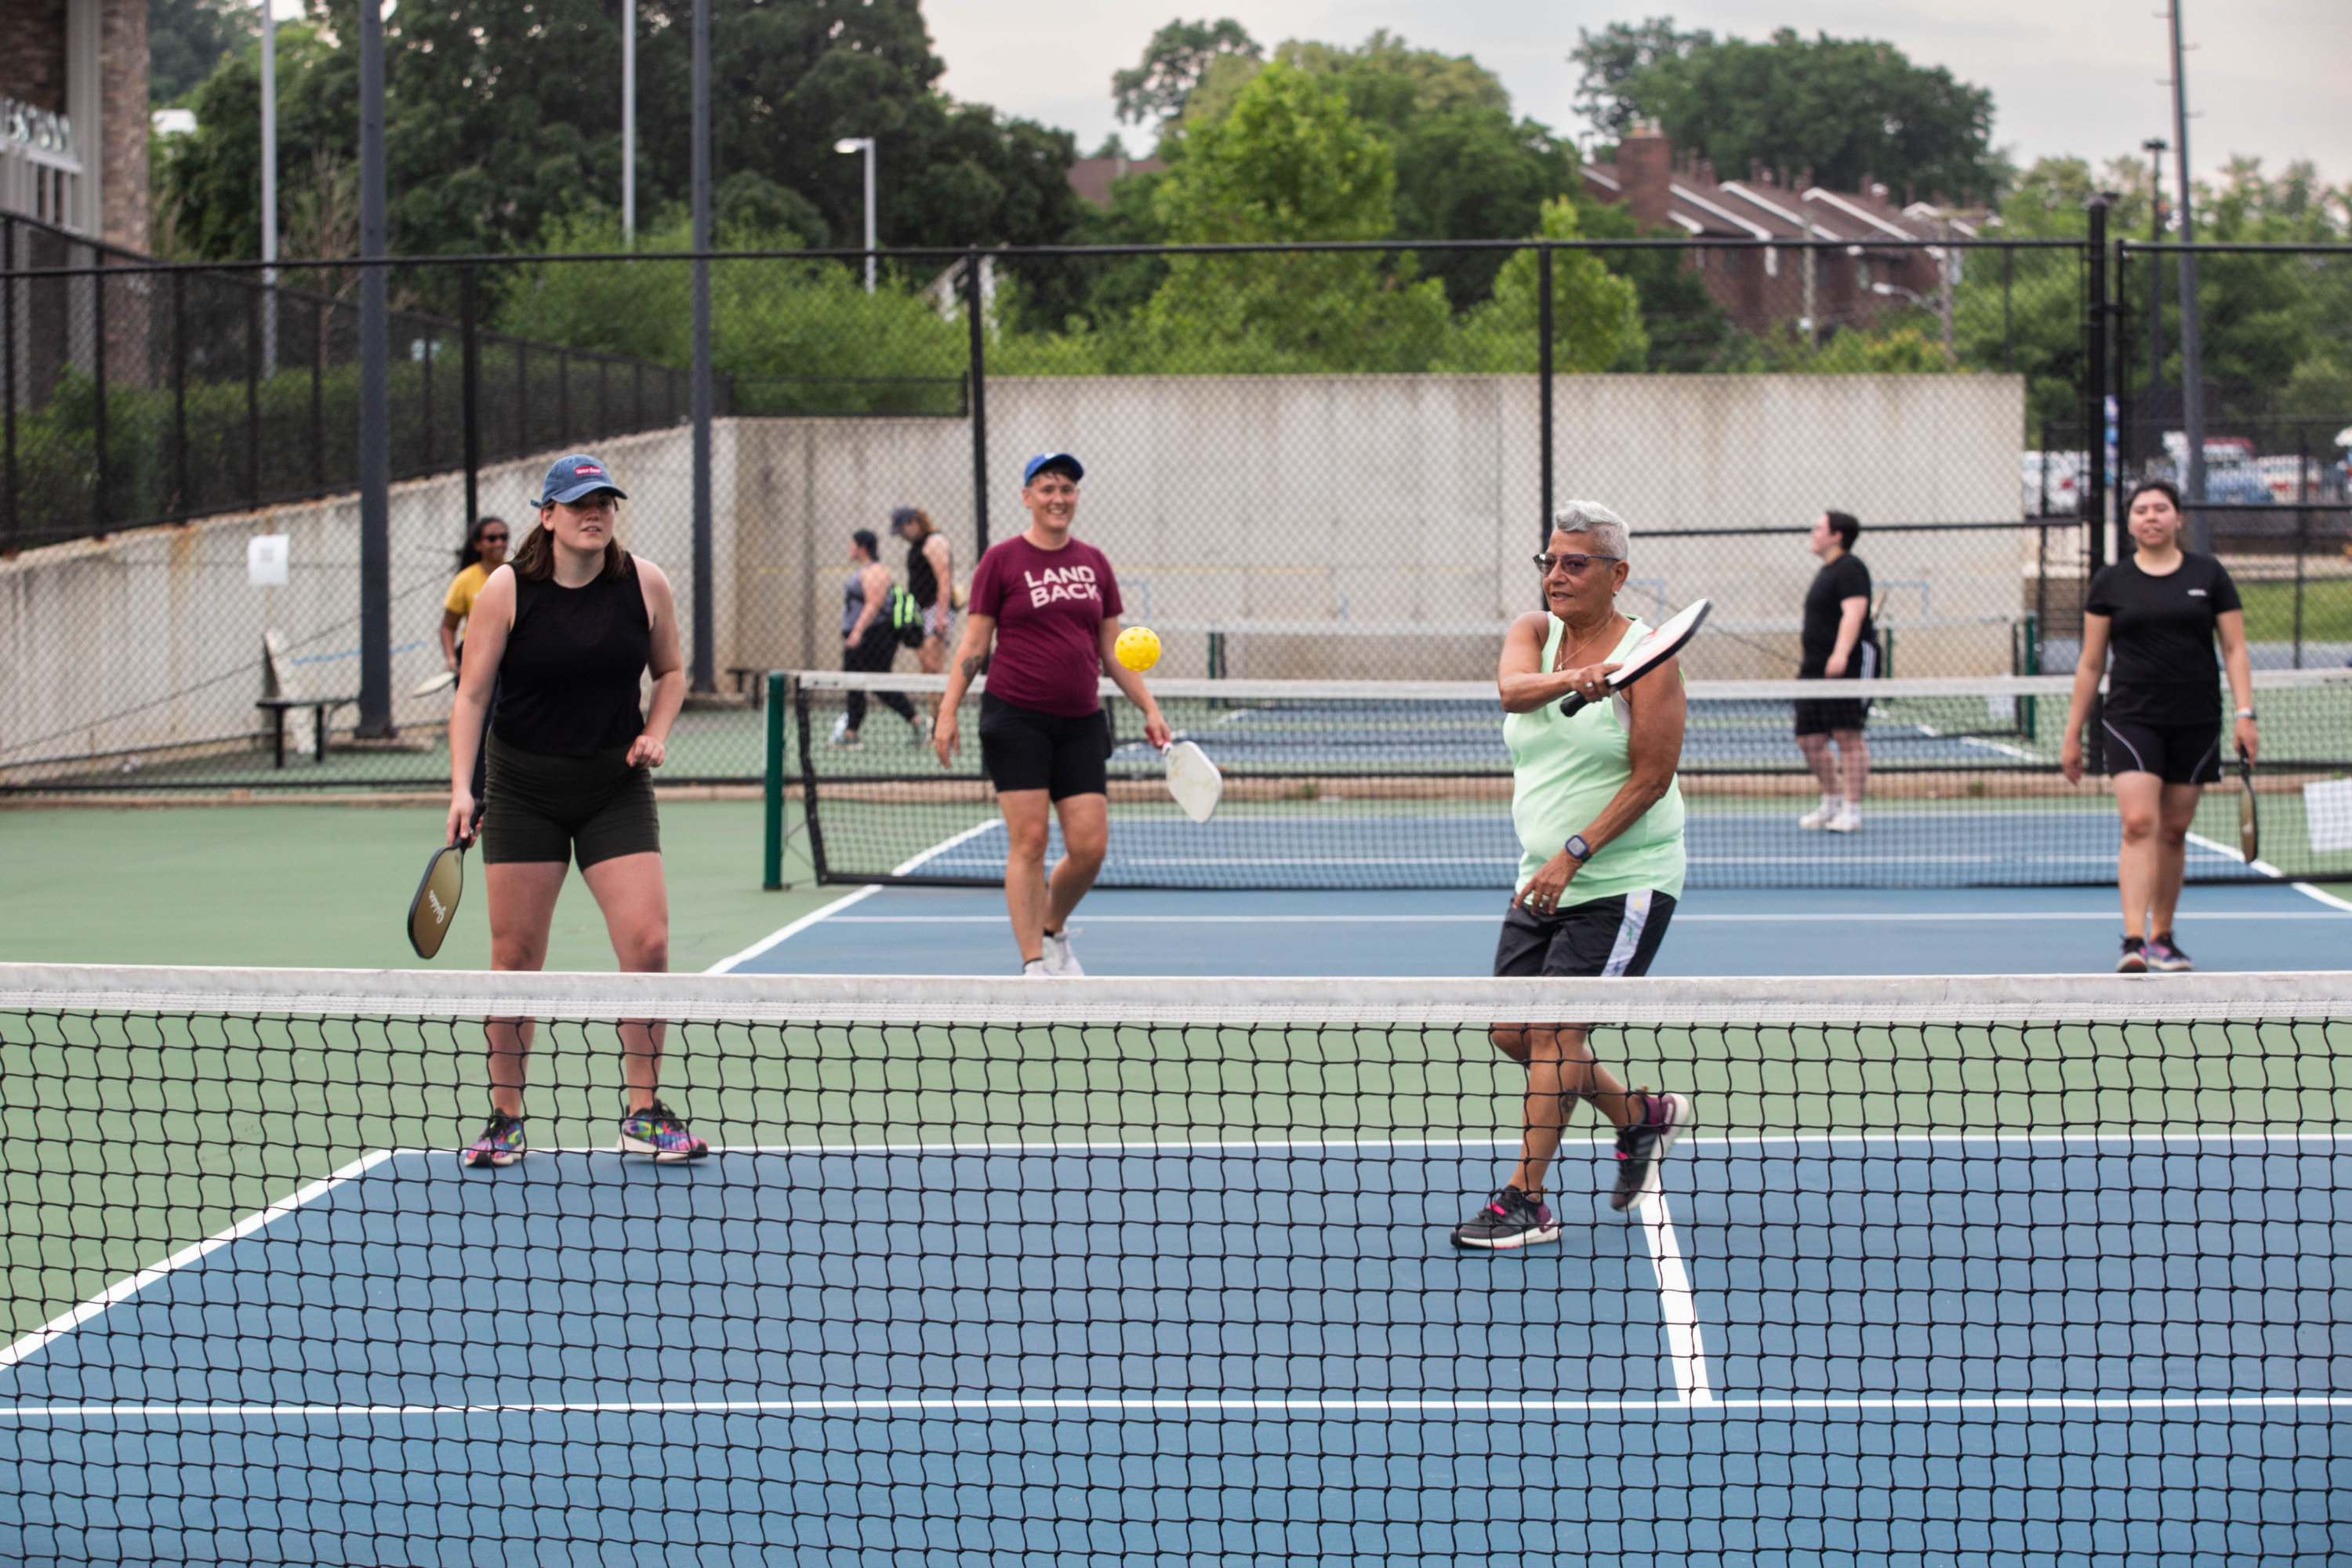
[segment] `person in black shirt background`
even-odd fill
[[[1871,612],[1872,580],[1866,565],[1852,552],[1861,525],[1852,514],[1826,510],[1809,533],[1808,546],[1823,563],[1804,599],[1799,679],[1871,679],[1878,673],[1878,648]],[[1866,701],[1849,700],[1803,700],[1794,703],[1796,741],[1822,787],[1818,808],[1800,818],[1800,827],[1841,832],[1857,831],[1869,760],[1864,731]]]
[[[2139,483],[2127,503],[2126,521],[2137,552],[2094,575],[2085,596],[2083,641],[2062,750],[2062,768],[2071,784],[2084,773],[2082,736],[2103,674],[2110,679],[2103,720],[2105,762],[2123,824],[2117,871],[2126,928],[2118,972],[2185,971],[2193,966],[2174,939],[2173,923],[2185,870],[2185,844],[2204,785],[2221,779],[2221,711],[2212,649],[2217,633],[2235,710],[2232,738],[2235,752],[2252,760],[2258,736],[2241,599],[2220,561],[2179,548],[2183,519],[2179,490],[2159,479]]]

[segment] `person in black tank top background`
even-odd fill
[[[2241,598],[2228,572],[2215,557],[2185,551],[2179,542],[2184,521],[2179,491],[2167,480],[2139,483],[2126,504],[2126,517],[2135,552],[2094,574],[2085,594],[2083,640],[2062,747],[2061,768],[2071,784],[2084,775],[2083,738],[2104,675],[2109,689],[2098,721],[2122,828],[2117,867],[2125,927],[2117,972],[2186,971],[2193,965],[2174,938],[2174,919],[2185,875],[2185,847],[2204,785],[2220,780],[2223,727],[2214,656],[2216,637],[2235,709],[2230,739],[2232,749],[2251,761],[2259,744]]]
[[[683,704],[685,683],[671,585],[657,567],[629,555],[614,539],[621,491],[599,460],[584,455],[562,458],[549,469],[536,526],[476,597],[450,728],[452,784],[447,842],[471,835],[478,813],[471,788],[478,745],[488,749],[488,786],[478,810],[495,970],[536,972],[544,964],[552,914],[572,858],[599,904],[623,972],[664,973],[667,964],[667,903],[650,769],[664,762],[667,737]],[[625,1099],[617,1147],[667,1163],[702,1157],[709,1150],[657,1097],[665,1026],[656,1020],[621,1022]],[[463,1159],[469,1166],[512,1165],[525,1152],[522,1095],[533,1024],[509,1018],[487,1024],[491,1117]],[[640,678],[654,675],[651,712],[639,711]],[[494,722],[483,725],[493,680],[500,691]]]

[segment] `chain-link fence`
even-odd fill
[[[268,289],[252,269],[85,267],[11,250],[6,494],[18,552],[0,564],[0,612],[20,662],[0,710],[0,787],[437,786],[446,693],[414,693],[445,666],[442,600],[469,519],[492,512],[520,524],[549,458],[592,443],[627,489],[624,540],[670,574],[688,628],[707,602],[709,695],[682,724],[665,780],[751,781],[761,767],[755,671],[839,666],[852,531],[873,529],[896,578],[908,580],[907,548],[887,534],[894,508],[922,509],[948,541],[959,585],[986,544],[1024,528],[1018,475],[1029,454],[1069,449],[1088,466],[1078,531],[1110,555],[1133,621],[1161,632],[1167,674],[1188,678],[1485,679],[1508,619],[1537,603],[1533,565],[1553,505],[1600,499],[1633,521],[1632,608],[1653,617],[1704,595],[1717,605],[1692,672],[1712,679],[1793,675],[1811,522],[1832,507],[1859,515],[1893,668],[1904,676],[1990,676],[2048,668],[2084,563],[2076,521],[2021,477],[2065,446],[2042,431],[2083,409],[2084,247],[1888,242],[1885,247],[1604,242],[891,254],[869,293],[857,256],[724,255],[709,262],[715,388],[708,516],[698,518],[689,410],[693,263],[677,256],[399,260],[391,268],[393,416],[394,738],[353,735],[360,618],[354,272],[317,267]],[[327,703],[327,748],[277,742],[285,696]],[[247,568],[251,536],[288,535],[288,582],[257,586]],[[37,539],[22,525],[37,505],[68,521]],[[72,368],[73,331],[107,377]],[[33,344],[74,321],[47,362]]]

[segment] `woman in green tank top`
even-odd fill
[[[1513,814],[1524,852],[1494,963],[1496,975],[1559,977],[1642,975],[1654,956],[1684,886],[1683,804],[1675,781],[1686,713],[1678,663],[1666,660],[1622,694],[1612,696],[1605,679],[1651,629],[1614,605],[1629,574],[1627,525],[1598,502],[1571,501],[1556,515],[1549,549],[1537,558],[1547,609],[1520,616],[1507,631],[1497,676],[1515,778]],[[1612,1207],[1623,1211],[1643,1196],[1656,1163],[1691,1121],[1691,1103],[1681,1094],[1630,1091],[1591,1051],[1588,1025],[1562,1022],[1495,1026],[1494,1045],[1528,1069],[1521,1156],[1499,1194],[1452,1233],[1456,1247],[1506,1249],[1559,1239],[1560,1224],[1542,1195],[1572,1100],[1586,1100],[1618,1129]],[[1562,716],[1559,705],[1572,692],[1589,700],[1574,716]]]

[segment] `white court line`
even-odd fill
[[[1685,1405],[1706,1405],[1714,1402],[1692,1288],[1664,1191],[1654,1184],[1654,1167],[1652,1183],[1642,1197],[1639,1218],[1658,1278],[1666,1352],[1675,1386]]]
[[[2068,921],[2115,923],[2118,918],[2113,910],[1917,912],[1898,910],[1832,912],[1691,913],[1678,907],[1674,915],[1675,925],[1694,922],[1771,924],[1792,923],[1987,922],[2016,924],[2044,921]],[[1076,918],[1076,930],[1082,932],[1088,924],[1332,924],[1395,923],[1399,924],[1471,923],[1492,926],[1500,917],[1497,913],[1370,914],[1337,910],[1325,914],[1290,915],[1236,913],[1205,914],[1087,914]],[[840,916],[838,923],[930,925],[935,924],[1003,925],[1003,915],[901,915]],[[2280,911],[2190,911],[2181,918],[2200,923],[2221,921],[2327,921],[2336,917],[2327,911],[2298,910]],[[2352,903],[2336,900],[2346,912],[2352,912]]]
[[[2352,1394],[1903,1395],[1718,1397],[1701,1403],[1677,1399],[1408,1399],[1222,1396],[930,1396],[750,1400],[591,1401],[432,1405],[166,1404],[0,1405],[0,1423],[76,1420],[140,1421],[400,1419],[552,1415],[815,1415],[897,1416],[913,1413],[1244,1414],[1308,1417],[1509,1416],[1709,1414],[1787,1414],[1895,1412],[2163,1412],[2205,1410],[2352,1410]]]
[[[881,890],[883,884],[868,884],[795,921],[705,970],[706,974],[731,973],[736,965],[762,954],[796,934],[862,901]],[[998,821],[985,821],[949,838],[895,868],[889,875],[902,876],[999,825]]]
[[[228,1227],[121,1281],[11,1343],[0,1355],[0,1370],[14,1365],[173,1271],[194,1264],[210,1253],[253,1234],[392,1156],[397,1151],[383,1150],[371,1152],[250,1215]]]
[[[2352,901],[2324,891],[2309,883],[2297,881],[2287,884],[2295,890],[2334,910],[2352,912]],[[2242,852],[2219,842],[2190,832],[2187,837],[2188,841],[2208,849],[2229,860],[2245,864]],[[2284,873],[2265,860],[2258,858],[2251,863],[2251,869],[2270,878],[2284,880]]]

